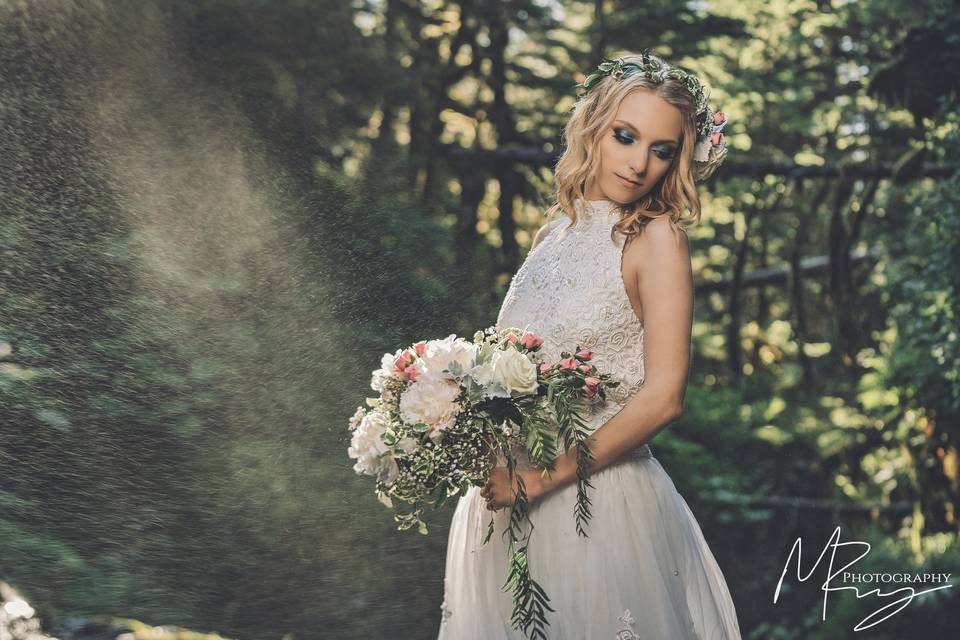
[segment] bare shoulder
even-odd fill
[[[691,271],[689,239],[685,231],[666,216],[661,216],[648,222],[643,230],[638,236],[633,238],[624,253],[624,260],[639,277],[646,273],[664,274],[679,271],[685,273]]]

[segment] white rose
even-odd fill
[[[526,394],[535,393],[538,387],[537,378],[537,367],[528,357],[516,349],[511,347],[504,350],[496,350],[491,360],[493,381],[498,382],[511,394]]]
[[[378,458],[379,455],[390,449],[383,440],[382,436],[389,424],[389,417],[381,412],[375,410],[367,413],[354,430],[348,452],[349,457],[357,459],[353,469],[358,473],[369,475],[378,475],[388,468],[391,457]]]
[[[431,427],[430,436],[434,437],[455,423],[460,407],[455,401],[460,392],[460,386],[450,378],[430,373],[422,375],[402,394],[399,406],[401,417],[404,421],[411,424],[421,422]]]

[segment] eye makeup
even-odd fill
[[[615,127],[613,131],[613,137],[620,143],[626,145],[632,144],[636,140],[631,133],[625,129],[617,127]],[[655,153],[661,160],[669,160],[673,158],[675,149],[668,145],[657,147],[653,148]]]

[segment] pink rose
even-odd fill
[[[524,334],[521,340],[521,344],[528,349],[531,350],[535,349],[542,345],[543,341],[536,333],[527,331]]]
[[[422,356],[425,350],[426,346],[426,341],[422,340],[414,344],[413,347],[417,356],[420,357]]]
[[[714,114],[713,124],[718,125],[722,124],[726,119],[725,113],[721,111]]]
[[[718,146],[722,143],[724,138],[723,133],[718,131],[719,132],[714,132],[711,136],[711,141],[714,146]]]
[[[598,395],[599,389],[602,382],[599,378],[593,377],[587,377],[585,380],[586,393],[587,397],[593,399]]]
[[[411,381],[415,381],[420,374],[419,368],[413,365],[408,365],[404,370],[404,372]]]
[[[512,344],[516,344],[519,340],[515,333],[508,333],[506,336],[506,340]]]
[[[539,368],[541,373],[546,373],[551,370],[553,365],[552,365],[548,363],[542,363]]]
[[[592,366],[587,364],[582,364],[579,366],[579,370],[584,373],[590,373],[592,369]]]
[[[409,364],[411,364],[413,358],[409,351],[405,350],[398,355],[393,359],[394,369],[397,374],[402,373]]]
[[[566,371],[572,371],[576,370],[577,365],[575,360],[573,356],[560,360],[559,363],[561,370]]]
[[[588,361],[592,359],[594,352],[585,349],[578,352],[577,355],[581,360]]]

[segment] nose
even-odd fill
[[[647,154],[645,150],[643,153],[640,153],[635,156],[630,163],[631,172],[635,175],[627,177],[633,178],[642,177],[646,167],[647,161]]]

